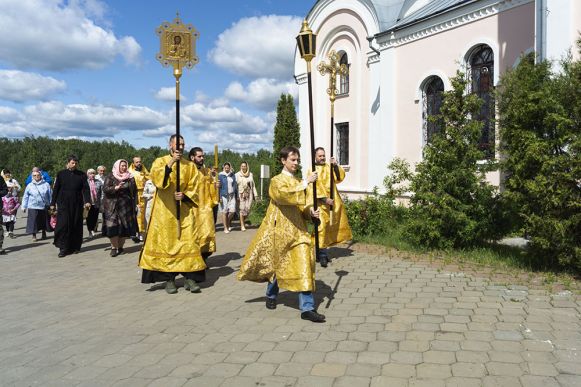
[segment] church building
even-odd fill
[[[538,58],[558,61],[570,52],[578,59],[576,44],[581,32],[581,0],[318,0],[305,18],[317,37],[316,57],[312,61],[312,77],[315,137],[315,147],[324,146],[329,157],[331,145],[334,155],[347,172],[347,177],[340,187],[341,192],[351,197],[361,196],[383,187],[383,179],[388,173],[387,166],[395,157],[404,158],[412,165],[422,160],[422,149],[437,129],[437,123],[428,122],[427,117],[439,112],[442,92],[451,88],[450,79],[461,69],[469,79],[470,92],[476,93],[485,100],[480,114],[484,124],[480,145],[488,158],[499,158],[499,135],[490,118],[494,111],[491,94],[504,71],[517,65],[521,54],[535,52]],[[306,64],[297,51],[295,57],[295,77],[299,87],[299,112],[303,165],[310,165],[309,115]],[[317,71],[318,63],[329,62],[328,53],[333,50],[338,53],[340,63],[348,67],[348,75],[336,77],[338,94],[335,103],[333,144],[331,144],[330,103],[327,91],[329,79]],[[491,184],[500,185],[499,172],[487,176]]]

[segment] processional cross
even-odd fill
[[[346,76],[348,73],[348,68],[346,64],[340,64],[338,54],[333,50],[331,50],[328,55],[329,62],[328,64],[323,61],[316,67],[322,76],[329,75],[329,86],[327,90],[331,104],[330,144],[330,158],[334,157],[334,105],[337,93],[336,85],[338,76]],[[334,201],[334,191],[335,169],[333,165],[330,165],[330,199]],[[331,206],[330,211],[330,222],[333,223],[333,209]]]

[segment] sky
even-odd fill
[[[271,149],[277,100],[282,93],[290,93],[296,98],[298,89],[293,76],[294,69],[295,37],[300,30],[302,20],[314,4],[315,0],[61,0],[0,0],[0,137],[19,138],[30,136],[47,136],[53,138],[77,138],[93,141],[126,141],[137,147],[166,146],[169,135],[175,132],[175,80],[171,67],[164,67],[155,59],[161,45],[154,30],[164,22],[173,22],[177,11],[183,23],[192,25],[201,34],[196,44],[196,53],[200,61],[192,70],[185,69],[181,81],[181,130],[188,146],[201,146],[210,151],[214,145],[239,152],[254,152],[262,148]]]

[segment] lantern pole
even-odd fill
[[[314,129],[313,103],[312,90],[311,60],[315,57],[316,47],[316,34],[313,33],[308,24],[307,20],[304,20],[299,34],[296,38],[298,47],[302,58],[306,61],[307,67],[307,80],[308,88],[309,110],[310,147],[311,153],[311,167],[313,172],[316,172],[315,165]],[[319,222],[318,220],[314,220],[315,256],[317,260],[319,256],[319,232],[318,228]],[[317,203],[316,182],[313,185],[313,209],[316,211],[318,207]]]

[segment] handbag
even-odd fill
[[[57,216],[55,211],[54,213],[50,215],[50,218],[49,223],[52,229],[54,229],[56,228],[57,220]]]

